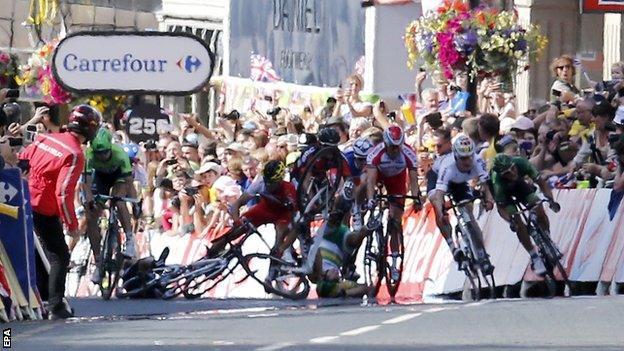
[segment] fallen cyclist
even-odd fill
[[[318,296],[322,298],[341,297],[361,297],[368,293],[368,289],[364,284],[359,284],[355,281],[347,279],[341,275],[342,269],[347,260],[360,245],[364,239],[371,231],[364,226],[358,230],[350,231],[347,226],[342,223],[345,216],[345,212],[341,210],[335,210],[329,215],[325,224],[321,227],[320,232],[322,236],[318,250],[312,250],[311,254],[315,255],[313,272],[309,276],[310,281],[316,284],[316,289]]]

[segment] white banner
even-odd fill
[[[53,58],[53,72],[58,82],[69,91],[80,93],[109,93],[113,94],[150,93],[182,95],[198,91],[206,85],[211,75],[213,64],[208,46],[197,37],[186,33],[144,32],[80,32],[69,36],[59,43]]]

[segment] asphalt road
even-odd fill
[[[236,300],[162,301],[154,300],[132,301],[85,299],[72,301],[80,317],[64,321],[39,321],[15,323],[1,326],[12,328],[12,350],[94,350],[266,350],[559,350],[624,350],[624,296],[610,297],[577,297],[573,298],[483,301],[475,303],[460,303],[425,305],[362,306],[356,300],[335,300],[294,302],[282,300]]]

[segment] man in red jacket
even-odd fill
[[[73,313],[63,301],[66,276],[70,259],[70,254],[63,235],[63,222],[71,234],[76,234],[78,226],[74,205],[74,196],[77,182],[84,169],[84,153],[80,145],[92,140],[100,126],[100,114],[89,105],[78,105],[71,110],[67,131],[59,133],[42,134],[18,156],[23,166],[27,163],[34,227],[41,241],[50,264],[48,295],[50,319],[61,319],[71,317]]]

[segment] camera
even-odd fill
[[[8,89],[7,93],[6,94],[6,98],[18,98],[20,95],[20,93],[19,89]]]
[[[169,159],[165,161],[165,164],[168,165],[173,165],[177,163],[178,161],[175,159]]]
[[[621,135],[619,134],[610,134],[608,138],[608,141],[610,145],[613,145],[620,141],[621,137]]]
[[[9,138],[9,146],[13,147],[22,146],[24,145],[24,141],[23,138]]]
[[[31,144],[34,140],[37,134],[37,127],[34,125],[27,125],[23,136],[24,140],[24,144],[29,145],[27,144]]]
[[[232,111],[225,115],[224,117],[226,120],[235,121],[239,119],[240,117],[240,113],[236,110],[232,110]]]
[[[440,128],[443,124],[442,117],[441,113],[437,112],[436,112],[429,114],[424,117],[426,122],[432,129],[436,129]]]
[[[155,140],[151,139],[150,139],[145,142],[144,146],[146,150],[156,150],[157,148],[157,146]]]
[[[557,131],[553,130],[552,130],[548,132],[547,131],[546,138],[546,139],[550,141],[553,140],[555,135],[556,135]]]
[[[278,115],[281,111],[281,109],[280,107],[277,107],[267,110],[267,115],[274,117]]]
[[[185,191],[189,196],[193,196],[199,193],[199,188],[197,187],[187,187],[186,186]]]

